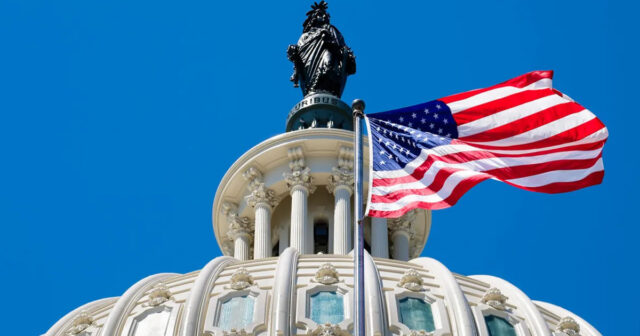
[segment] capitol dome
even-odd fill
[[[254,335],[352,335],[353,260],[350,239],[351,226],[350,205],[353,183],[350,171],[353,164],[352,131],[336,129],[319,128],[288,132],[269,139],[251,149],[235,162],[221,181],[213,204],[213,225],[217,242],[225,255],[212,260],[200,270],[185,274],[163,273],[150,276],[139,281],[119,297],[103,299],[86,304],[69,313],[51,327],[45,336],[149,336]],[[463,276],[452,272],[435,259],[419,256],[426,243],[431,223],[430,211],[418,210],[396,219],[367,219],[365,226],[365,311],[367,335],[572,336],[592,336],[601,335],[593,327],[576,315],[553,304],[532,300],[515,286],[500,278],[484,275]]]
[[[293,82],[302,86],[304,98],[289,111],[285,133],[267,139],[242,155],[229,169],[219,184],[212,207],[212,220],[215,237],[223,255],[212,260],[200,270],[185,274],[164,273],[148,276],[133,285],[119,297],[107,298],[86,304],[65,315],[46,332],[44,336],[223,336],[228,335],[341,336],[354,334],[354,262],[353,251],[354,137],[351,108],[339,99],[348,76],[355,72],[355,58],[336,28],[329,24],[326,2],[314,3],[304,24],[305,30],[297,45],[289,46],[289,57],[295,64]],[[431,226],[431,211],[413,210],[398,218],[364,218],[364,298],[365,332],[370,336],[411,335],[453,336],[600,336],[599,332],[575,314],[552,304],[533,300],[511,283],[493,276],[455,274],[435,259],[420,256],[427,242]],[[318,31],[325,29],[316,47],[305,49]],[[321,43],[333,38],[331,49]],[[364,161],[366,166],[369,154],[365,148]],[[365,173],[364,194],[368,193]]]

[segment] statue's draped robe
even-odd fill
[[[346,82],[347,72],[347,57],[344,39],[338,30],[333,25],[327,25],[321,28],[312,28],[307,32],[303,33],[298,43],[300,61],[303,66],[299,71],[301,84],[305,95],[310,92],[329,92],[339,97],[342,93]],[[324,31],[327,36],[323,39],[320,34]]]

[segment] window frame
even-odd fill
[[[250,334],[267,330],[266,316],[267,312],[266,302],[268,294],[266,290],[259,289],[256,285],[240,290],[228,289],[213,297],[209,301],[203,329],[203,333],[206,333],[217,336],[223,336],[225,332],[230,332],[217,326],[220,320],[220,316],[223,303],[236,297],[250,296],[254,299],[253,308],[253,315],[252,322],[238,331],[243,330]]]
[[[522,319],[518,318],[508,306],[505,310],[500,310],[481,302],[476,305],[471,307],[478,331],[478,336],[490,336],[485,319],[485,317],[491,315],[502,318],[511,324],[514,328],[517,336],[531,336],[529,330]]]
[[[344,320],[334,325],[341,327],[339,328],[346,331],[353,329],[352,304],[353,298],[352,293],[352,289],[344,284],[344,282],[339,282],[334,284],[328,285],[317,283],[313,285],[297,289],[296,323],[295,324],[298,329],[305,329],[307,333],[313,331],[321,325],[312,320],[311,321],[310,301],[312,295],[323,291],[334,292],[342,295],[343,302]]]
[[[409,335],[416,330],[409,329],[409,327],[400,322],[399,301],[406,298],[422,299],[431,309],[435,330],[427,334],[437,336],[452,336],[447,313],[443,300],[429,294],[427,289],[415,292],[401,287],[397,287],[392,291],[387,291],[385,294],[388,310],[389,330],[393,333],[398,333],[401,335]]]
[[[177,303],[172,300],[169,300],[156,306],[148,306],[143,310],[137,314],[128,319],[123,328],[123,332],[125,329],[127,333],[123,333],[123,335],[134,336],[133,332],[138,324],[142,320],[141,317],[145,316],[162,311],[169,310],[169,318],[167,322],[167,327],[164,336],[170,336],[174,334],[177,320],[179,313],[181,309],[181,305]]]

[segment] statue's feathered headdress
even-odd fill
[[[313,3],[315,4],[311,5],[311,10],[306,13],[307,17],[302,26],[306,29],[311,23],[316,16],[320,14],[324,14],[328,17],[330,17],[327,11],[328,7],[328,4],[323,0],[318,3],[319,2],[315,2]]]

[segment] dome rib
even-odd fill
[[[110,304],[116,301],[119,297],[113,297],[111,298],[105,298],[90,302],[79,307],[75,309],[67,314],[52,326],[43,336],[53,336],[60,335],[73,320],[73,319],[84,311],[93,311]]]
[[[373,259],[369,253],[365,251],[364,256],[364,277],[369,281],[365,281],[365,311],[367,315],[369,331],[369,335],[385,335],[386,333],[385,321],[387,316],[385,307],[384,296],[382,289],[383,287],[377,267]]]
[[[535,305],[525,293],[507,281],[497,277],[486,275],[473,275],[468,277],[485,282],[504,291],[509,296],[516,296],[512,298],[518,301],[517,307],[523,309],[523,313],[530,322],[532,329],[533,327],[532,335],[548,336],[552,336],[551,332],[548,327],[544,319]]]
[[[438,277],[452,308],[456,331],[454,334],[462,336],[474,336],[478,334],[472,313],[468,302],[458,283],[453,275],[448,268],[438,261],[432,258],[424,257],[411,260],[410,262],[417,264],[432,272]]]
[[[559,306],[549,303],[541,301],[533,301],[534,304],[551,312],[557,315],[561,318],[567,316],[571,317],[578,322],[581,328],[581,334],[586,331],[590,334],[582,336],[602,336],[593,326],[583,319],[575,314]]]
[[[199,327],[206,311],[204,307],[211,291],[214,283],[223,269],[230,264],[237,260],[231,257],[221,256],[213,259],[201,270],[192,288],[189,296],[185,305],[185,310],[183,316],[183,321],[180,335],[187,336],[194,336],[198,335]]]
[[[151,286],[164,279],[179,275],[176,273],[161,273],[159,274],[151,275],[139,281],[127,290],[118,300],[109,314],[103,328],[102,336],[114,336],[119,335],[120,329],[123,324],[125,318],[134,305],[145,293]]]
[[[295,313],[292,313],[293,297],[292,292],[295,288],[298,257],[300,253],[294,248],[288,247],[283,252],[279,258],[277,268],[275,274],[272,296],[273,300],[272,307],[272,314],[269,329],[269,335],[290,335],[290,328],[293,323]]]

